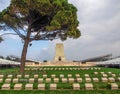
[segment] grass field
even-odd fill
[[[0,94],[120,94],[120,81],[117,80],[118,77],[120,77],[120,69],[106,68],[101,68],[101,70],[90,69],[88,70],[75,70],[74,68],[78,68],[80,67],[40,67],[40,68],[33,70],[33,69],[31,66],[30,69],[25,71],[25,74],[30,74],[30,77],[28,78],[33,78],[35,73],[36,74],[40,75],[39,76],[39,78],[43,78],[41,77],[45,74],[47,74],[48,78],[50,78],[52,74],[55,74],[58,79],[60,74],[64,74],[64,77],[67,78],[68,76],[68,74],[72,74],[72,77],[75,78],[75,74],[80,74],[80,77],[84,80],[81,82],[79,82],[80,86],[80,90],[72,90],[72,84],[74,83],[62,83],[61,79],[57,84],[57,89],[59,90],[49,90],[49,85],[50,83],[54,83],[52,78],[51,81],[52,82],[46,83],[44,78],[43,84],[44,82],[46,85],[46,90],[40,91],[42,90],[37,90],[37,87],[38,83],[36,79],[35,78],[35,82],[33,84],[33,89],[35,90],[23,90],[25,89],[18,91],[12,90],[14,87],[14,85],[15,83],[10,82],[11,86],[11,90],[5,90],[1,90],[1,85],[2,87],[3,83],[0,83]],[[115,82],[119,85],[119,90],[111,90],[110,87],[110,83],[112,82],[100,82],[102,81],[97,82],[97,83],[92,80],[90,83],[92,83],[94,87],[94,90],[85,90],[85,85],[86,81],[85,80],[85,76],[83,75],[88,74],[90,75],[90,78],[94,78],[96,77],[100,79],[101,79],[102,75],[101,76],[100,72],[106,72],[104,73],[108,75],[108,78],[111,77],[111,74],[108,74],[108,72],[111,72],[117,76],[113,78],[115,78]],[[5,75],[4,79],[6,79],[8,74],[12,74],[15,79],[16,75],[20,74],[19,69],[20,68],[10,68],[8,69],[0,69],[0,74],[4,74]],[[22,86],[25,87],[25,84],[29,82],[28,81],[26,82],[20,82],[24,85]],[[63,68],[69,68],[69,70],[60,70]],[[98,72],[100,74],[96,75],[94,74],[94,72]],[[73,69],[74,70],[70,70],[70,68],[73,68]],[[50,70],[50,68],[53,68],[53,70]],[[23,76],[21,79],[24,78]],[[54,69],[57,68],[56,70]],[[40,69],[41,68],[41,71]]]

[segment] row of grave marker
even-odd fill
[[[45,78],[45,81],[44,78],[40,78],[36,79],[32,78],[26,79],[21,79],[17,78],[11,79],[12,78],[7,78],[3,80],[4,79],[0,78],[0,83],[4,83],[2,82],[6,83],[10,83],[13,82],[14,83],[25,82],[34,83],[35,81],[39,83],[43,83],[44,82],[48,83],[52,82],[52,79],[50,78]],[[100,79],[98,78],[85,78],[85,82],[92,82],[93,79],[93,82],[120,82],[120,77],[116,78],[116,79],[112,77],[106,78],[104,77]],[[54,83],[56,83],[60,82],[65,83],[69,82],[70,83],[79,82],[83,82],[83,79],[81,78],[53,78]]]
[[[118,76],[119,78],[120,74],[112,74],[112,73],[108,75],[105,73],[101,73],[102,77],[106,77],[110,76],[114,77]],[[16,75],[17,78],[23,78],[21,77],[28,78],[31,76],[28,74],[24,75]],[[13,78],[13,75],[9,74],[7,75],[0,75],[0,78],[6,77],[9,78]],[[47,78],[49,76],[46,74],[41,75],[44,77],[42,78]],[[90,77],[91,74],[84,74],[84,77]],[[66,76],[64,74],[60,74],[59,77],[62,78]],[[36,74],[35,73],[34,78],[39,78],[39,76],[40,75]],[[75,74],[75,76],[76,78],[81,76],[81,74]],[[73,75],[71,74],[67,74],[67,77],[73,77]],[[51,77],[54,78],[57,76],[54,74],[52,74]],[[94,72],[95,76],[99,75],[98,74],[98,72]]]
[[[85,89],[88,90],[94,90],[93,84],[91,83],[85,83]],[[13,91],[14,90],[23,90],[22,84],[16,84],[15,83]],[[73,83],[72,87],[74,91],[75,90],[80,90],[80,84],[78,83]],[[10,89],[10,84],[3,84],[1,88],[1,90],[10,90],[11,88]],[[111,83],[110,87],[111,85],[111,90],[118,90],[119,88],[119,86],[115,83]],[[33,90],[33,84],[26,84],[24,90]],[[38,84],[38,88],[36,89],[41,90],[45,90],[46,88],[45,89],[45,84]],[[57,90],[57,84],[50,84],[50,90]]]
[[[32,67],[34,68],[25,68],[25,70],[101,70],[101,68],[91,68],[87,67],[79,68],[36,68]]]

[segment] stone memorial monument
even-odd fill
[[[64,45],[61,43],[57,43],[56,46],[55,51],[55,55],[54,59],[55,63],[57,61],[66,61],[64,50]]]

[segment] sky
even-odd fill
[[[32,46],[28,48],[27,59],[39,60],[40,61],[46,60],[50,61],[53,60],[55,52],[55,47],[56,43],[63,43],[64,45],[65,57],[66,55],[67,60],[83,60],[89,58],[91,58],[108,54],[113,54],[113,56],[117,56],[120,55],[120,9],[120,0],[68,0],[70,4],[71,3],[78,9],[77,16],[78,14],[78,19],[80,23],[78,27],[82,34],[80,38],[76,39],[69,39],[63,42],[61,40],[47,41],[40,41],[32,42]],[[23,44],[21,40],[16,36],[9,35],[7,36],[3,36],[4,40],[1,44],[0,42],[0,55],[4,56],[13,55],[20,57],[21,55]],[[8,6],[10,0],[0,0],[0,11]],[[0,31],[0,34],[4,33],[2,32],[4,31]],[[10,31],[5,31],[8,32],[12,32]]]

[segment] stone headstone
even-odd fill
[[[0,78],[0,83],[4,82],[2,81],[4,80]]]
[[[5,75],[0,75],[0,78],[3,78],[4,76]]]
[[[102,82],[107,82],[109,80],[106,78],[101,78]]]
[[[112,74],[111,73],[112,77],[116,77],[116,74]]]
[[[45,74],[44,73],[43,78],[47,78],[47,75]]]
[[[68,78],[69,82],[70,83],[74,83],[74,78]]]
[[[10,90],[10,84],[3,84],[2,86],[2,90]]]
[[[54,79],[54,83],[58,83],[59,82],[59,78],[54,78],[53,81]]]
[[[62,83],[67,83],[67,78],[62,78]]]
[[[93,84],[89,83],[86,83],[85,86],[86,90],[93,90]]]
[[[23,76],[21,75],[17,75],[17,78],[21,78]]]
[[[38,78],[38,74],[36,74],[35,73],[34,78]]]
[[[72,77],[72,74],[68,74],[68,78]]]
[[[107,77],[109,75],[106,74],[102,74],[103,77]]]
[[[33,84],[26,84],[25,86],[25,90],[33,90]]]
[[[78,78],[81,76],[78,74],[75,75],[77,79]]]
[[[60,74],[60,78],[64,78],[64,75],[62,74]]]
[[[80,84],[76,83],[74,83],[73,86],[73,90],[80,90]]]
[[[18,83],[18,78],[14,78],[13,81],[13,83]]]
[[[38,84],[38,90],[45,90],[45,84]]]
[[[89,74],[84,74],[86,75],[84,76],[89,78]]]
[[[57,84],[50,84],[50,90],[56,90],[57,88]]]
[[[22,88],[22,84],[15,84],[14,86],[14,90],[21,90]]]
[[[51,82],[51,78],[46,78],[46,83],[47,83]]]
[[[97,78],[93,78],[94,83],[95,82],[99,82],[99,79]]]
[[[10,83],[11,82],[11,78],[7,78],[6,80],[5,78],[5,83]]]
[[[51,77],[54,78],[57,76],[54,74],[52,74]]]
[[[29,75],[26,75],[23,77],[28,78],[29,78]]]
[[[111,83],[111,90],[117,90],[118,89],[118,85],[115,83]]]
[[[82,82],[82,78],[76,78],[77,80],[77,82]]]
[[[38,81],[38,83],[43,83],[43,78],[39,78]]]
[[[115,79],[113,77],[109,77],[108,80],[111,82],[115,82]]]
[[[97,73],[99,72],[94,72],[95,75],[99,74]]]
[[[8,75],[8,78],[12,78],[14,76],[12,75]]]
[[[34,78],[30,78],[29,81],[29,83],[34,83]]]
[[[91,82],[91,78],[85,78],[86,82]]]

